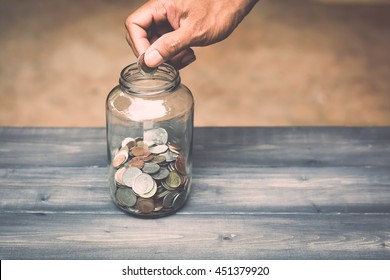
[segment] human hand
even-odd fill
[[[218,42],[229,36],[242,20],[249,12],[258,0],[198,0],[194,1],[166,0],[150,0],[126,18],[125,24],[127,31],[126,38],[134,53],[137,57],[143,53],[146,65],[150,67],[156,67],[164,62],[168,62],[178,69],[183,68],[195,60],[195,55],[191,47],[198,46],[207,46]]]

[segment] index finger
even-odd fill
[[[149,41],[148,36],[148,32],[151,28],[153,23],[153,15],[149,6],[148,3],[139,8],[130,15],[127,18],[125,22],[125,26],[127,30],[127,39],[137,57],[141,54],[144,53],[151,43]]]

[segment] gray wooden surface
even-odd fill
[[[1,127],[0,135],[0,259],[390,259],[390,127],[358,128],[335,127],[225,128],[196,128],[194,135],[194,177],[191,195],[187,205],[175,215],[159,219],[145,220],[129,216],[121,211],[111,202],[107,185],[105,128],[23,128]]]

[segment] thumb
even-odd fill
[[[159,38],[145,51],[145,55],[144,57],[146,65],[150,67],[156,67],[165,62],[169,60],[173,57],[181,52],[181,51],[190,47],[190,43],[189,36],[184,33],[181,29],[177,29],[177,30],[167,33],[163,35]]]

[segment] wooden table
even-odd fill
[[[0,133],[0,259],[390,259],[390,127],[356,128],[342,127],[196,128],[194,134],[193,184],[189,201],[181,211],[169,217],[146,220],[132,217],[119,210],[111,201],[107,184],[107,165],[105,128],[25,128],[1,127]]]

